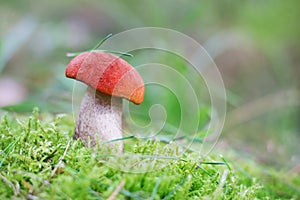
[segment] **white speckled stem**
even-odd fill
[[[88,145],[89,140],[92,147],[99,143],[111,140],[124,137],[122,135],[122,99],[118,97],[115,97],[97,92],[92,88],[88,87],[86,92],[82,100],[78,117],[75,130],[74,139],[79,139],[84,141],[85,145]],[[121,152],[123,151],[123,141],[111,142],[111,147]]]

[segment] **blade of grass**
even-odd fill
[[[96,46],[92,48],[92,50],[96,50],[97,49],[108,39],[112,36],[112,33],[109,34],[100,41]]]
[[[232,171],[232,169],[229,165],[228,163],[223,156],[224,155],[220,155],[221,158],[225,163],[230,172]]]
[[[179,187],[181,187],[187,180],[189,176],[189,175],[185,177],[174,187],[174,189],[166,195],[163,199],[163,200],[167,200],[171,198]]]
[[[128,197],[138,200],[143,200],[143,198],[138,195],[131,192],[127,190],[121,190],[120,193],[127,197]]]
[[[131,135],[133,136],[122,137],[124,138],[119,138],[111,140],[110,140],[104,143],[112,143],[113,142],[126,140],[131,139],[136,139],[136,136]]]
[[[81,52],[67,53],[66,56],[69,57],[73,57],[77,56],[82,53],[87,52],[107,52],[115,54],[120,54],[124,56],[128,56],[133,57],[133,55],[129,53],[125,52],[109,50],[97,50],[102,44],[112,36],[112,34],[109,34],[104,38],[94,47],[90,50]]]
[[[20,138],[19,136],[15,141],[11,142],[3,151],[0,155],[3,154],[4,154],[4,155],[0,163],[0,168],[1,168],[4,162],[8,156],[13,150],[13,149],[19,140]]]
[[[200,164],[204,164],[215,165],[227,165],[227,163],[225,162],[200,162]]]
[[[99,200],[103,200],[105,199],[101,197],[99,193],[95,191],[91,188],[89,186],[88,190],[90,194],[94,197],[94,199]]]
[[[161,177],[160,176],[157,180],[152,192],[150,199],[150,200],[154,200],[155,198],[156,193],[157,195],[158,187],[161,181]]]
[[[66,56],[69,57],[74,57],[86,52],[106,52],[115,54],[119,54],[125,56],[133,57],[133,55],[129,53],[125,52],[118,51],[108,50],[92,50],[88,51],[78,52],[71,53],[67,53]]]
[[[135,157],[143,158],[158,159],[171,159],[176,160],[180,159],[180,158],[168,156],[164,156],[150,155],[145,155],[133,154],[135,155],[131,154],[125,155],[124,154],[120,156],[125,157],[129,157],[129,158],[134,156]],[[117,157],[120,155],[108,154],[98,154],[99,157]]]
[[[197,164],[196,169],[199,168],[204,172],[211,177],[213,177],[210,173],[201,166],[199,164],[198,166]]]
[[[97,50],[100,51],[116,54],[119,54],[125,56],[133,57],[133,55],[129,53],[125,52],[118,51],[108,50]]]

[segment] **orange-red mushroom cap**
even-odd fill
[[[102,52],[86,52],[77,56],[70,61],[67,66],[65,74],[68,78],[72,78],[80,81],[92,87],[98,91],[102,93],[114,96],[125,98],[136,104],[142,103],[144,96],[144,83],[142,78],[138,72],[128,63],[124,60],[117,56],[110,53]]]

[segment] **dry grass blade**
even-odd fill
[[[125,180],[122,180],[118,186],[112,194],[111,194],[107,200],[114,200],[120,192],[123,187],[125,183]]]
[[[0,177],[4,183],[5,183],[10,187],[12,188],[15,196],[17,196],[19,193],[19,185],[17,182],[16,186],[4,176],[0,173]]]
[[[62,161],[66,155],[67,152],[70,145],[70,139],[67,144],[66,148],[62,156],[60,157],[58,162],[55,167],[51,173],[51,177],[53,177],[56,173],[58,169],[61,165]]]
[[[216,189],[214,193],[216,194],[213,196],[218,197],[221,195],[222,195],[222,190],[226,182],[227,176],[228,178],[229,170],[227,169],[225,169],[220,179],[218,188]]]

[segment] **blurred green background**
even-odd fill
[[[13,0],[9,1],[0,1],[0,105],[3,113],[9,110],[16,112],[29,112],[37,105],[43,112],[58,113],[72,113],[72,91],[74,82],[65,78],[64,74],[65,66],[71,58],[65,57],[66,53],[86,50],[92,47],[102,38],[110,33],[115,34],[132,28],[153,26],[174,29],[190,36],[203,45],[214,60],[223,76],[227,94],[227,115],[224,130],[215,149],[221,153],[229,149],[238,152],[242,156],[248,156],[263,164],[269,165],[277,168],[292,169],[300,165],[300,112],[299,108],[300,44],[300,28],[299,24],[300,14],[300,1],[293,0],[287,1],[274,0],[258,1],[235,1],[231,0],[217,1],[139,1],[135,0],[117,1],[104,0],[100,1],[57,1],[20,1]],[[164,104],[168,116],[167,125],[176,129],[180,122],[182,112],[179,108],[178,100],[168,91],[161,88],[148,86],[145,102],[141,107],[130,106],[135,112],[146,113],[152,104]],[[203,130],[209,119],[209,98],[202,79],[198,83],[186,69],[190,69],[183,60],[165,53],[160,59],[165,64],[172,66],[193,82],[197,82],[201,93],[197,94],[201,110],[195,117],[200,119],[199,131]],[[131,64],[142,63],[158,54],[150,51],[133,52],[134,58],[126,58]],[[149,122],[149,116],[136,114],[134,118]],[[189,124],[186,122],[183,132],[189,132]],[[174,82],[180,88],[180,82]],[[187,99],[183,104],[189,103]],[[153,93],[158,96],[154,98]]]

